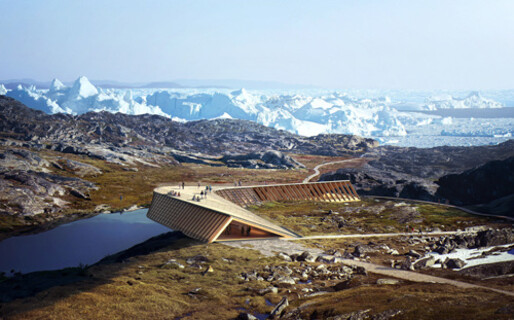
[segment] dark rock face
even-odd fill
[[[435,179],[450,174],[460,173],[494,160],[503,160],[514,156],[514,139],[497,145],[487,146],[455,147],[446,146],[422,149],[413,147],[402,147],[384,146],[369,150],[363,157],[373,160],[369,161],[370,166],[385,172],[389,172],[394,171],[421,178]]]
[[[440,147],[425,149],[384,146],[372,149],[363,155],[369,162],[361,168],[346,168],[322,175],[319,181],[350,180],[360,194],[397,197],[433,201],[444,201],[449,200],[456,204],[461,205],[479,203],[486,203],[496,199],[514,194],[514,140],[510,140],[501,144],[494,146],[462,147]],[[494,205],[501,208],[502,212],[508,212],[511,208],[504,208],[506,201]],[[463,170],[469,170],[459,175]],[[506,199],[510,204],[514,202]],[[472,169],[481,165],[482,167]],[[438,179],[437,184],[433,182]]]
[[[318,180],[323,181],[350,180],[360,195],[374,195],[415,199],[432,201],[437,199],[434,195],[437,189],[437,185],[430,181],[421,178],[410,176],[406,174],[394,171],[381,171],[368,164],[360,169],[340,169],[335,172],[324,174]]]
[[[304,166],[289,156],[286,155],[279,151],[270,150],[263,152],[252,153],[241,155],[225,155],[220,160],[230,167],[236,167],[251,168],[256,169],[258,168],[275,169],[303,168]]]
[[[445,175],[439,179],[436,183],[440,186],[437,192],[440,196],[451,200],[452,204],[463,205],[487,203],[499,198],[514,194],[514,156],[504,160],[488,162],[484,165],[464,172],[460,174]]]

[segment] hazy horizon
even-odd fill
[[[514,42],[512,38],[514,31],[514,1],[432,1],[424,3],[408,1],[297,1],[293,2],[255,1],[158,1],[142,3],[136,1],[78,2],[55,0],[37,2],[0,0],[0,8],[4,14],[0,24],[3,35],[0,39],[0,80],[29,78],[44,82],[56,78],[69,82],[84,74],[90,79],[128,83],[141,83],[185,80],[277,82],[283,84],[335,89],[474,90],[514,89]]]

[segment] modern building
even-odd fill
[[[277,225],[245,209],[248,205],[256,205],[268,201],[309,201],[342,202],[360,201],[359,196],[349,181],[330,181],[328,182],[300,183],[235,187],[216,187],[210,192],[206,192],[205,187],[191,186],[181,187],[162,187],[155,189],[151,206],[147,214],[149,218],[174,230],[180,231],[191,238],[206,242],[280,237],[289,238],[301,237],[299,235],[283,227]]]

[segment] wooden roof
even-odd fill
[[[215,241],[231,221],[238,221],[265,231],[280,237],[298,237],[300,236],[285,228],[279,226],[243,208],[242,206],[259,203],[263,201],[290,200],[296,200],[300,199],[322,201],[356,201],[360,200],[348,180],[322,183],[305,183],[240,187],[217,187],[198,202],[192,198],[200,196],[200,192],[205,190],[205,186],[200,187],[194,186],[187,186],[183,189],[176,187],[168,186],[155,189],[151,206],[147,214],[149,218],[174,230],[180,231],[192,238],[206,242],[211,242]],[[347,192],[348,196],[337,195]]]

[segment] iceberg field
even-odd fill
[[[351,91],[346,92],[310,89],[293,91],[268,90],[188,89],[104,89],[95,87],[86,77],[80,77],[70,87],[55,78],[48,90],[20,86],[10,91],[0,84],[0,93],[15,98],[30,107],[49,113],[61,113],[80,114],[91,111],[119,112],[129,114],[156,114],[180,121],[228,118],[249,120],[268,126],[307,136],[328,133],[353,134],[375,138],[384,143],[419,146],[432,146],[444,144],[483,144],[498,143],[511,138],[514,133],[514,114],[494,119],[465,117],[466,110],[489,109],[512,109],[493,99],[484,97],[478,92],[474,91],[460,97],[438,92],[378,91]],[[458,118],[436,112],[452,110],[461,112]],[[507,97],[514,96],[511,92],[502,92]],[[477,142],[476,137],[486,138]]]

